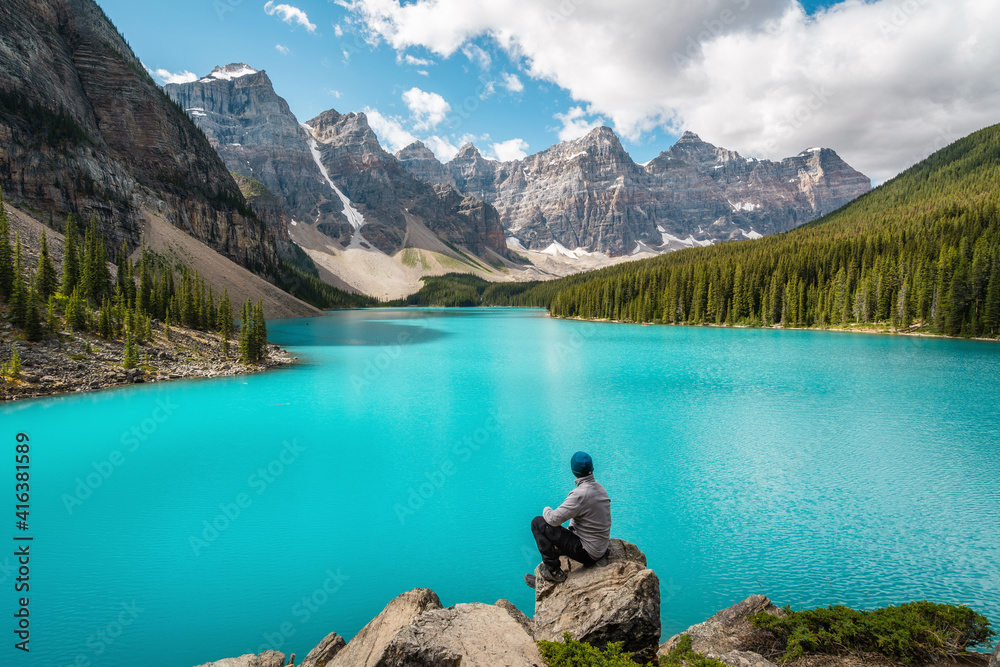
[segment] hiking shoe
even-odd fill
[[[559,568],[552,570],[543,563],[539,569],[542,578],[555,583],[561,583],[565,581],[567,577],[566,573]]]
[[[524,575],[524,580],[527,586],[533,589],[536,587],[536,578],[534,574],[529,574]]]
[[[603,556],[594,563],[598,567],[606,567],[608,564],[608,558],[606,553],[604,556]]]

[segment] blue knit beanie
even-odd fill
[[[591,474],[593,471],[593,462],[590,455],[582,451],[578,451],[571,457],[571,467],[572,471],[576,477],[582,477]]]

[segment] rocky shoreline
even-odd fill
[[[237,340],[230,340],[228,356],[223,354],[223,341],[220,335],[171,325],[168,337],[164,323],[154,322],[152,327],[153,339],[138,346],[139,362],[133,369],[123,369],[124,342],[114,340],[105,340],[91,333],[64,331],[35,343],[18,340],[10,324],[6,322],[0,330],[0,362],[7,363],[12,355],[12,346],[16,347],[21,365],[21,375],[15,380],[0,377],[0,400],[7,401],[102,389],[132,384],[198,377],[208,378],[253,373],[293,363],[296,358],[276,345],[267,345],[267,358],[259,365],[242,364],[238,359]]]
[[[753,595],[660,644],[660,596],[658,575],[646,567],[646,556],[633,544],[612,538],[606,566],[582,567],[563,558],[563,570],[569,572],[566,581],[557,585],[544,580],[536,569],[534,617],[530,618],[504,598],[493,604],[469,603],[444,607],[431,589],[418,588],[399,595],[348,642],[333,631],[306,655],[297,667],[543,667],[545,663],[538,642],[558,642],[566,633],[601,650],[611,642],[623,642],[623,649],[633,655],[634,664],[657,664],[686,638],[695,654],[685,654],[697,664],[713,660],[728,667],[776,667],[780,656],[767,649],[775,638],[749,620],[760,611],[781,617],[785,613],[762,594]],[[783,664],[798,667],[904,667],[883,655],[848,653],[840,655],[808,654]],[[206,663],[197,667],[282,667],[295,665],[295,653],[287,658],[278,645],[264,651]],[[1000,667],[1000,643],[992,654],[969,651],[953,659],[935,659],[934,667]],[[933,667],[919,664],[910,667]]]

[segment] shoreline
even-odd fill
[[[277,345],[267,344],[267,357],[261,364],[249,365],[241,363],[237,357],[237,340],[230,340],[229,356],[222,354],[222,337],[215,333],[199,331],[171,325],[169,340],[162,322],[154,322],[153,327],[153,340],[138,345],[140,361],[134,368],[124,369],[121,362],[124,352],[124,342],[115,340],[105,340],[90,332],[63,332],[34,343],[14,339],[12,328],[0,329],[0,357],[5,362],[11,358],[11,345],[16,345],[21,364],[20,376],[16,381],[0,377],[0,403],[95,391],[135,384],[164,382],[181,379],[224,377],[257,373],[294,363],[298,358]]]
[[[645,326],[696,327],[726,329],[747,329],[781,331],[800,331],[825,332],[914,337],[937,339],[994,343],[1000,343],[1000,338],[967,337],[930,333],[917,330],[892,330],[869,327],[858,328],[832,327],[805,327],[765,326],[718,324],[702,323],[698,324],[624,321],[601,318],[566,317],[553,315],[545,309],[549,318],[570,321],[621,324]]]

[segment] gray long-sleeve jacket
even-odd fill
[[[604,487],[595,480],[593,474],[576,479],[576,486],[557,509],[546,507],[543,512],[543,518],[550,526],[558,526],[571,518],[570,526],[580,538],[582,545],[589,555],[596,559],[604,555],[609,545],[611,522],[610,499]]]

